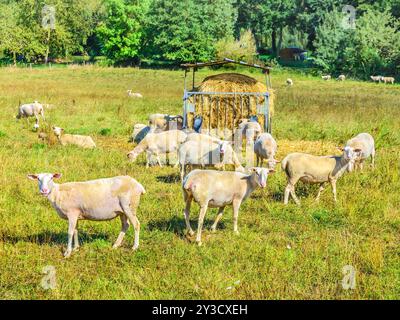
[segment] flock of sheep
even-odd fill
[[[134,162],[140,154],[145,152],[147,156],[146,167],[154,163],[163,166],[162,156],[169,155],[167,160],[172,160],[175,166],[180,168],[181,183],[185,207],[184,212],[187,230],[190,235],[194,234],[189,221],[191,204],[194,200],[200,207],[196,241],[201,246],[201,235],[204,218],[208,208],[218,208],[218,214],[212,228],[214,232],[226,206],[233,206],[233,218],[234,232],[238,232],[238,218],[240,206],[256,188],[266,188],[268,176],[275,172],[276,164],[280,162],[283,171],[287,177],[287,183],[284,193],[284,204],[288,203],[290,195],[299,206],[300,202],[295,193],[295,186],[298,181],[320,184],[317,200],[327,184],[331,184],[334,198],[336,202],[336,182],[346,172],[351,172],[355,168],[363,169],[363,162],[370,157],[374,166],[375,153],[374,138],[367,133],[362,133],[349,140],[341,150],[341,156],[318,156],[302,153],[291,153],[281,161],[275,160],[278,144],[270,133],[264,133],[258,122],[243,118],[236,130],[222,139],[213,131],[203,130],[199,132],[183,128],[183,117],[161,114],[154,114],[149,117],[149,124],[135,124],[131,140],[137,144],[135,148],[127,154],[129,160]],[[61,218],[68,220],[68,244],[64,256],[69,257],[73,251],[79,248],[77,222],[82,219],[98,221],[110,220],[119,217],[121,221],[121,231],[113,247],[119,247],[131,223],[135,229],[134,250],[139,247],[140,224],[136,212],[145,189],[138,181],[128,176],[121,176],[82,182],[72,182],[59,184],[54,181],[61,177],[61,173],[28,174],[28,178],[38,182],[40,194],[48,199]],[[62,145],[73,144],[86,148],[96,147],[92,137],[64,134],[62,128],[53,127],[53,131]],[[34,103],[20,106],[17,118],[27,117],[35,117],[38,128],[40,114],[44,120],[44,106],[35,101]],[[245,141],[246,152],[252,156],[242,160],[243,141]],[[226,165],[234,166],[235,171],[227,171]],[[263,167],[263,161],[267,162],[267,166]],[[209,166],[219,170],[210,170]]]
[[[386,84],[387,83],[394,84],[395,82],[395,78],[393,77],[386,77],[378,75],[379,76],[370,76],[370,77],[373,82],[377,82],[380,83],[382,82]],[[338,81],[344,81],[346,80],[346,76],[342,74],[335,79]],[[288,78],[286,81],[286,85],[289,86],[293,86],[294,82],[292,79]],[[324,75],[320,77],[323,78],[321,79],[327,81],[332,79],[331,75]]]

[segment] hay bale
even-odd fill
[[[263,105],[265,101],[265,97],[251,97],[239,94],[242,93],[264,93],[268,92],[270,95],[270,116],[273,116],[274,106],[274,94],[273,90],[267,88],[266,85],[249,76],[235,73],[223,73],[205,78],[199,87],[195,88],[195,91],[202,92],[238,93],[234,95],[204,95],[200,98],[192,97],[190,102],[195,105],[195,113],[188,113],[188,123],[189,127],[193,127],[193,121],[196,116],[201,115],[203,119],[203,123],[202,128],[223,130],[227,128],[233,131],[238,127],[241,119],[253,116],[257,116],[259,124],[263,127],[264,121],[264,116],[257,113],[257,105]]]

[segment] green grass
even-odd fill
[[[400,297],[400,184],[399,165],[400,143],[400,86],[357,82],[325,82],[302,73],[290,74],[283,70],[273,73],[272,78],[277,94],[274,134],[278,142],[280,159],[289,152],[302,151],[317,154],[331,154],[337,152],[335,148],[356,133],[367,131],[375,136],[377,144],[377,168],[346,175],[338,181],[338,203],[334,206],[329,188],[318,203],[313,202],[318,187],[299,184],[297,192],[303,202],[301,207],[281,204],[286,179],[280,170],[268,180],[268,189],[257,191],[242,205],[239,218],[240,236],[232,232],[232,209],[227,209],[217,233],[211,234],[209,229],[216,215],[216,210],[208,210],[203,236],[203,246],[199,248],[184,236],[183,203],[177,170],[173,168],[145,168],[143,155],[135,164],[127,163],[126,154],[133,147],[128,141],[133,123],[145,123],[149,113],[159,112],[175,114],[181,111],[183,88],[183,72],[174,71],[77,67],[77,68],[29,70],[0,69],[0,298],[7,299],[198,299],[394,299]],[[99,223],[84,221],[79,224],[81,249],[66,260],[61,257],[66,244],[67,223],[59,218],[49,202],[38,194],[37,185],[25,177],[27,173],[62,172],[61,182],[77,181],[128,174],[140,181],[147,191],[140,204],[138,214],[142,226],[140,251],[132,252],[133,230],[129,230],[122,248],[115,250],[110,249],[120,230],[120,220]],[[28,102],[36,99],[55,106],[45,112],[50,123],[64,128],[67,133],[88,134],[95,139],[98,149],[91,150],[42,144],[25,121],[16,122],[14,118],[19,101]],[[56,290],[45,290],[41,287],[42,269],[47,265],[55,266],[57,285]],[[341,287],[342,267],[352,265],[356,270],[356,289],[346,291]],[[144,99],[130,99],[125,95],[128,88],[143,94]],[[198,214],[197,206],[192,207],[192,225],[196,226]],[[285,81],[288,76],[294,80],[293,88],[286,88]],[[203,71],[198,74],[198,80],[215,71]],[[262,74],[250,73],[262,80]]]

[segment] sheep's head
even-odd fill
[[[267,183],[268,175],[269,174],[271,174],[275,172],[275,170],[266,168],[255,167],[249,169],[250,173],[256,177],[257,184],[262,188],[265,188]]]
[[[127,156],[129,160],[129,161],[134,162],[138,156],[139,154],[140,153],[134,150],[133,150],[127,154]]]
[[[46,196],[47,197],[51,192],[54,187],[54,183],[53,179],[59,179],[62,175],[59,173],[53,173],[55,174],[49,173],[42,173],[38,174],[29,174],[27,177],[32,180],[37,181],[38,181],[39,191],[42,196]]]
[[[64,129],[59,127],[53,126],[52,129],[54,133],[57,137],[60,137],[61,135],[64,131]]]
[[[360,149],[355,149],[349,146],[345,146],[347,147],[341,148],[339,149],[343,151],[343,158],[347,160],[349,164],[348,165],[348,170],[349,172],[353,171],[354,167],[354,164],[356,160],[360,159],[360,158],[362,154],[362,150]]]

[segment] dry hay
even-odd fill
[[[188,126],[192,127],[194,118],[200,114],[203,119],[202,129],[215,129],[222,130],[227,128],[233,130],[238,127],[240,120],[245,118],[247,119],[253,116],[257,116],[259,124],[263,127],[264,123],[264,115],[257,114],[257,105],[263,105],[265,101],[265,96],[256,97],[252,97],[241,95],[240,93],[264,93],[268,92],[270,95],[270,116],[273,116],[274,106],[274,93],[272,89],[268,89],[266,85],[249,76],[235,73],[223,73],[205,78],[199,87],[195,88],[195,91],[202,92],[224,92],[238,93],[237,95],[203,95],[203,97],[191,97],[190,102],[195,105],[195,113],[188,113]]]

